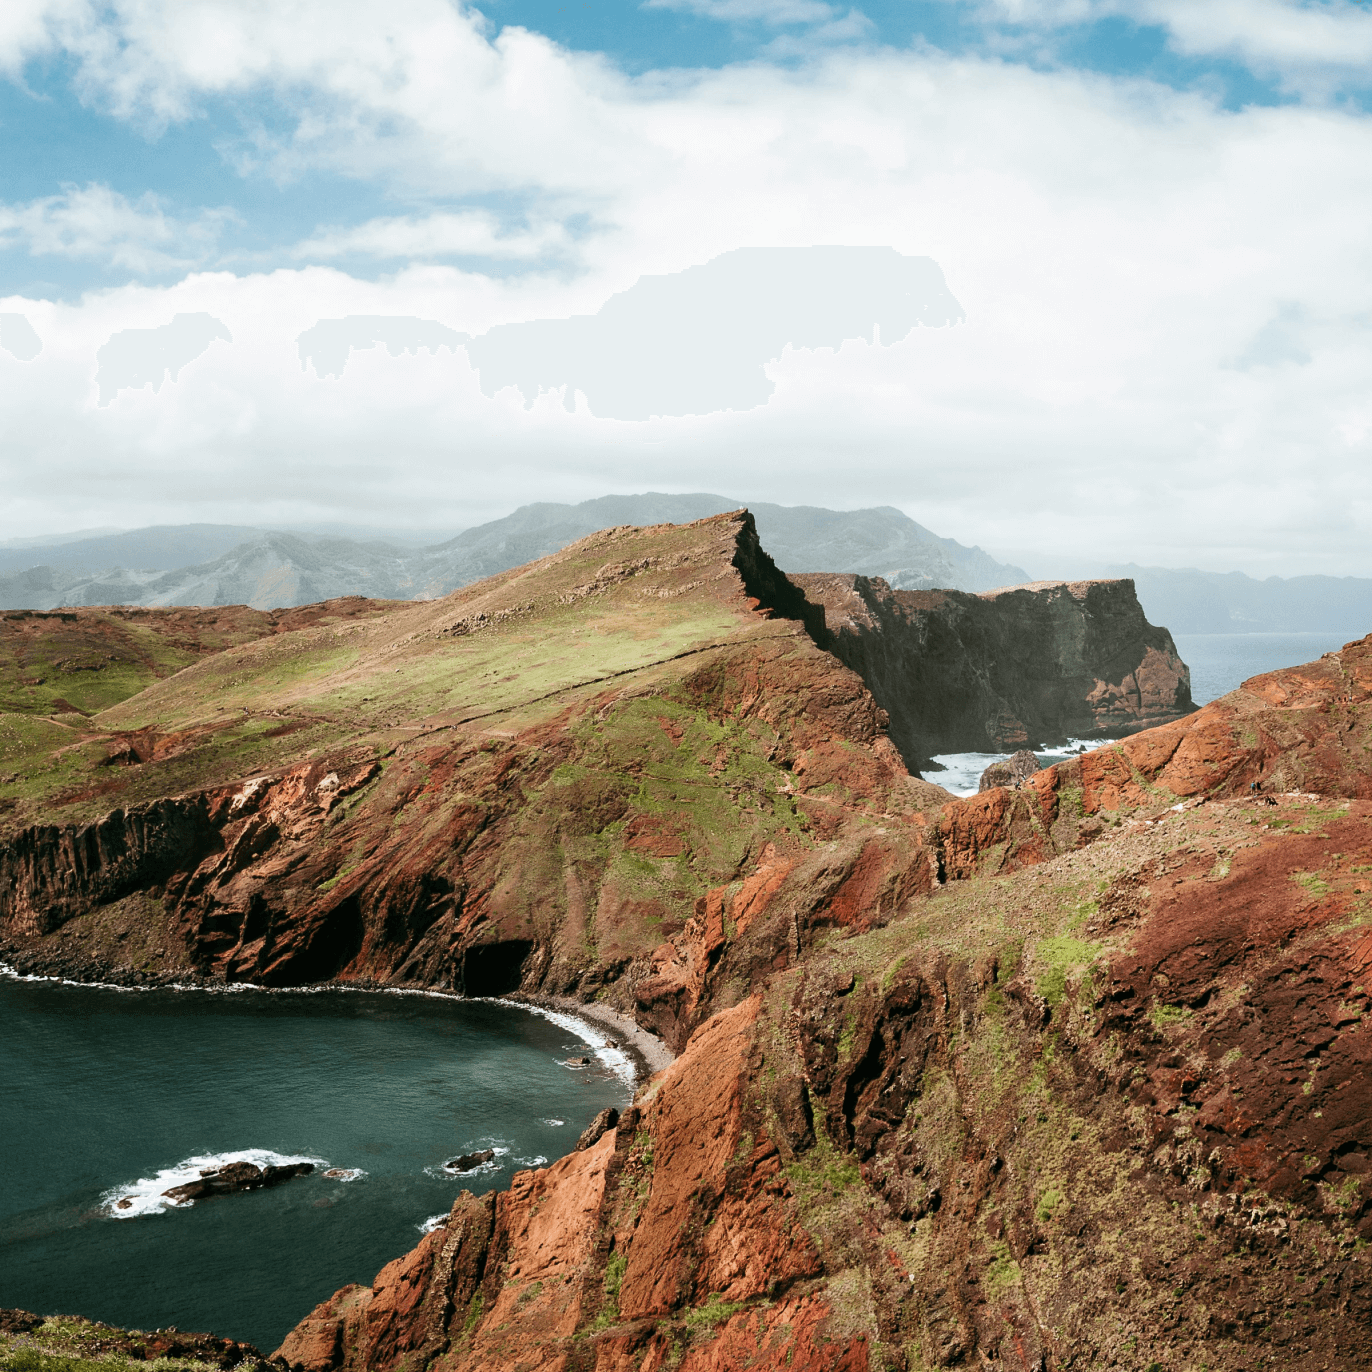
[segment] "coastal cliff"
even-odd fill
[[[858,676],[814,643],[823,617],[771,564],[744,512],[685,526],[608,530],[541,562],[428,605],[377,607],[373,602],[207,656],[99,715],[41,721],[35,766],[11,785],[0,858],[0,927],[9,960],[29,971],[144,981],[185,976],[280,986],[327,980],[605,999],[678,1047],[718,1003],[732,1004],[826,929],[880,920],[935,878],[919,836],[944,793],[911,778],[884,731],[885,716]]]
[[[944,806],[936,842],[951,879],[882,926],[832,940],[696,1030],[679,1059],[596,1144],[484,1201],[461,1195],[445,1225],[363,1287],[343,1288],[306,1318],[277,1354],[301,1372],[404,1368],[908,1368],[986,1365],[1019,1368],[1372,1368],[1372,1047],[1368,918],[1372,848],[1372,638],[1323,663],[1261,679],[1185,721],[1049,770],[1030,793],[995,791]]]
[[[1372,638],[1306,667],[1258,678],[1219,702],[1004,787],[961,800],[909,774],[865,679],[826,649],[815,606],[774,570],[742,513],[684,526],[613,530],[432,605],[335,604],[297,628],[227,643],[97,712],[5,714],[0,913],[4,959],[25,971],[138,983],[373,984],[566,997],[625,1013],[680,1055],[598,1139],[491,1198],[459,1197],[445,1223],[363,1285],[327,1292],[280,1348],[281,1361],[309,1372],[509,1369],[905,1369],[989,1364],[1021,1369],[1372,1368],[1372,1001]]]
[[[892,590],[882,579],[848,574],[807,574],[790,578],[826,613],[825,645],[859,674],[890,717],[889,733],[911,768],[937,753],[972,751],[996,752],[1127,733],[1176,719],[1192,710],[1189,674],[1167,630],[1148,623],[1130,581],[1039,582],[982,593]]]

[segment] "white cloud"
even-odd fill
[[[1345,86],[1364,87],[1372,83],[1372,10],[1353,0],[1167,0],[984,0],[976,7],[987,20],[1033,30],[1051,30],[1114,17],[1165,29],[1172,49],[1189,57],[1229,59],[1280,82],[1289,90],[1322,98]]]
[[[84,187],[66,186],[60,194],[16,204],[0,204],[0,248],[26,250],[33,256],[53,256],[101,261],[139,275],[187,269],[201,261],[213,250],[230,211],[206,210],[192,219],[179,219],[166,213],[157,197],[150,192],[133,201],[106,186],[93,183]]]
[[[387,259],[421,260],[457,256],[469,256],[516,260],[537,258],[566,248],[571,238],[558,223],[536,223],[521,231],[503,232],[497,216],[485,211],[456,212],[436,212],[421,216],[378,217],[351,228],[323,228],[291,249],[294,258],[316,261],[356,255]]]
[[[173,287],[102,292],[70,305],[0,301],[32,321],[45,346],[16,387],[0,378],[0,482],[15,529],[187,518],[284,522],[305,517],[467,523],[519,502],[655,487],[723,490],[747,498],[845,505],[892,503],[962,540],[1164,564],[1371,573],[1372,283],[1364,232],[1372,214],[1372,119],[1333,107],[1220,110],[1205,98],[1143,83],[909,51],[847,49],[782,68],[765,64],[633,78],[518,29],[490,37],[472,17],[434,0],[384,8],[351,0],[142,2],[111,6],[115,27],[76,33],[88,89],[131,116],[177,118],[216,93],[278,103],[295,121],[262,147],[278,168],[324,166],[454,200],[494,188],[516,190],[533,217],[512,239],[581,217],[599,227],[575,244],[577,273],[527,270],[500,280],[431,264],[367,282],[329,268],[193,275]],[[592,313],[642,275],[678,271],[740,246],[884,245],[937,260],[968,317],[958,330],[919,330],[895,346],[786,351],[768,370],[776,392],[753,411],[637,423],[600,419],[572,396],[485,395],[461,353],[357,350],[334,381],[301,370],[293,340],[323,318],[413,316],[476,335],[501,322]],[[115,332],[203,310],[224,323],[235,344],[211,349],[176,381],[96,406],[94,351]],[[429,244],[500,242],[492,224],[401,216],[317,236],[317,257],[336,250],[429,254]],[[1271,322],[1293,320],[1287,359],[1234,366],[1280,347]],[[154,233],[156,252],[182,251]]]
[[[1169,30],[1174,48],[1189,55],[1224,56],[1285,79],[1295,88],[1322,88],[1338,81],[1351,79],[1359,86],[1372,81],[1372,14],[1365,6],[1344,0],[1304,3],[1294,0],[1209,0],[1204,4],[1188,3],[1184,0],[1148,0],[1146,11]]]
[[[89,12],[88,0],[7,0],[0,8],[0,72],[13,76],[18,74],[27,60],[50,49],[55,44],[53,29]]]

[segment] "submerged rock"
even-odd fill
[[[1030,750],[1020,750],[1007,759],[992,763],[981,774],[978,791],[983,792],[996,787],[1007,787],[1016,788],[1042,768],[1037,758]]]
[[[487,1149],[459,1156],[443,1164],[446,1170],[457,1172],[467,1172],[494,1161],[496,1155],[494,1149]]]
[[[609,1130],[616,1127],[619,1121],[619,1112],[613,1106],[599,1113],[579,1138],[574,1151],[581,1151],[591,1147]]]
[[[260,1167],[245,1160],[228,1164],[224,1168],[203,1170],[199,1180],[168,1189],[162,1195],[179,1202],[192,1201],[218,1195],[263,1188],[279,1184],[296,1176],[308,1174],[314,1171],[314,1164],[309,1162]]]

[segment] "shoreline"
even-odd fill
[[[507,1002],[550,1010],[582,1019],[614,1033],[620,1045],[633,1061],[636,1073],[644,1083],[671,1064],[676,1057],[661,1038],[640,1026],[631,1017],[609,1006],[595,1002],[581,1002],[572,998],[515,992],[501,998]]]
[[[594,1028],[610,1032],[631,1062],[636,1088],[670,1065],[676,1058],[664,1042],[624,1013],[602,1004],[581,1002],[572,998],[517,992],[501,997],[469,997],[446,989],[379,984],[365,981],[348,982],[332,981],[287,987],[270,987],[248,982],[226,982],[186,972],[143,972],[120,968],[93,968],[29,971],[9,961],[4,955],[16,950],[0,949],[0,977],[29,982],[43,981],[66,986],[123,992],[164,990],[216,994],[264,993],[270,995],[310,994],[331,991],[430,996],[473,1003],[505,1003],[513,1007],[552,1011],[582,1020]],[[94,975],[87,979],[69,975],[76,970]]]

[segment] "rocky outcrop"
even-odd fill
[[[116,1366],[133,1362],[190,1364],[199,1367],[211,1367],[227,1372],[232,1368],[259,1369],[268,1361],[253,1345],[201,1333],[191,1333],[172,1328],[151,1331],[127,1330],[71,1315],[40,1315],[19,1309],[0,1309],[0,1350],[6,1350],[16,1362],[34,1364],[38,1357],[54,1360],[40,1365],[85,1367]]]
[[[442,1164],[446,1170],[458,1173],[471,1171],[493,1162],[496,1156],[494,1149],[486,1149],[458,1156]]]
[[[1372,639],[1371,635],[1313,663],[1252,678],[1235,691],[1174,724],[1146,731],[1040,771],[1014,791],[999,788],[950,803],[941,810],[937,837],[940,871],[953,880],[1037,863],[1092,842],[1135,812],[1243,797],[1260,797],[1274,805],[1305,795],[1351,800],[1372,800],[1372,730],[1366,716],[1372,701]]]
[[[193,869],[215,843],[215,834],[205,797],[170,799],[125,811],[120,809],[86,826],[42,826],[24,831],[0,849],[0,929],[17,936],[41,936],[97,905],[113,902],[132,891],[160,884],[178,872]]]
[[[1027,750],[1020,750],[1004,760],[992,763],[983,771],[979,780],[978,793],[998,787],[1018,787],[1040,770],[1041,766],[1035,754]]]
[[[1192,710],[1189,675],[1167,630],[1148,624],[1129,581],[1042,582],[979,594],[950,591],[894,591],[881,578],[812,573],[791,577],[811,601],[824,607],[827,629],[826,645],[859,674],[890,717],[890,735],[912,769],[938,752],[1003,751],[1135,731],[1180,717]]]
[[[755,997],[717,1015],[698,1031],[686,1053],[658,1079],[651,1098],[631,1109],[593,1145],[539,1171],[516,1173],[509,1191],[488,1197],[459,1196],[445,1226],[428,1235],[412,1253],[383,1270],[370,1288],[346,1287],[316,1309],[285,1341],[276,1355],[301,1372],[417,1366],[450,1372],[577,1365],[605,1369],[685,1367],[723,1371],[739,1367],[856,1372],[869,1366],[866,1340],[816,1287],[826,1269],[818,1245],[800,1222],[798,1201],[762,1103],[749,1095],[752,1075],[763,1061],[756,1030],[761,1005]]]
[[[619,1111],[611,1107],[600,1112],[578,1139],[574,1151],[582,1151],[593,1146],[611,1129],[617,1126],[619,1119]]]
[[[220,1168],[203,1170],[198,1180],[168,1189],[163,1195],[180,1203],[190,1202],[215,1196],[273,1187],[297,1176],[311,1174],[314,1170],[314,1164],[309,1162],[262,1166],[241,1160]]]

